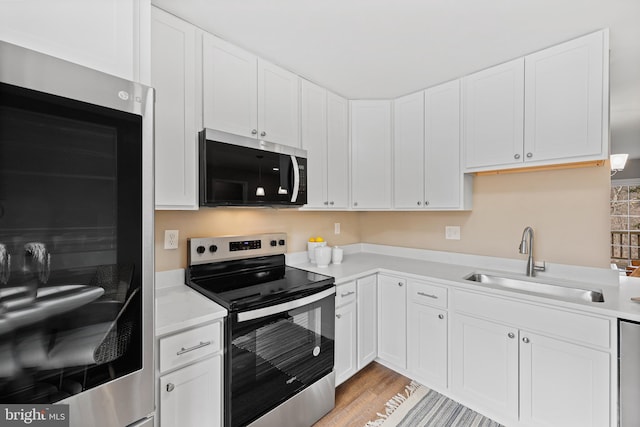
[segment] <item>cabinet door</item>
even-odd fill
[[[319,208],[328,206],[327,191],[327,90],[307,81],[303,80],[301,87],[301,136],[302,148],[307,151],[307,192],[308,196],[307,207]]]
[[[393,143],[394,159],[394,207],[401,208],[422,209],[424,201],[424,137],[425,133],[424,124],[424,91],[399,98],[394,101],[394,139]]]
[[[425,150],[424,157],[425,173],[424,182],[426,207],[434,209],[453,209],[462,208],[462,177],[460,151],[460,81],[456,80],[425,90]]]
[[[447,386],[447,313],[446,311],[409,301],[407,309],[407,337],[408,371],[413,377],[429,387],[434,387],[444,390]]]
[[[375,275],[356,280],[357,282],[357,362],[359,370],[377,358],[377,280]]]
[[[504,165],[514,164],[518,165],[522,163],[523,146],[524,100],[524,57],[490,68],[463,78],[464,133],[463,134],[466,168],[482,168],[489,169]]]
[[[378,275],[378,356],[382,359],[402,369],[406,369],[406,280],[390,276]]]
[[[197,133],[196,104],[200,98],[195,86],[196,76],[197,38],[200,34],[196,27],[157,8],[153,8],[151,26],[151,85],[156,88],[155,121],[155,199],[157,208],[176,209],[198,209],[197,191]]]
[[[219,355],[188,366],[172,373],[160,377],[160,427],[166,427],[182,426],[180,427],[218,426],[222,425],[222,400],[221,357]]]
[[[452,390],[479,408],[484,408],[516,419],[518,415],[518,330],[507,326],[455,313],[452,318],[451,351],[451,372]]]
[[[140,52],[147,53],[148,46],[143,45],[144,34],[141,30],[149,18],[149,2],[136,0],[132,1],[110,0],[59,0],[53,1],[3,1],[0,16],[0,40],[15,44],[130,80],[140,81]]]
[[[352,155],[352,206],[357,209],[375,209],[391,207],[391,184],[392,180],[391,169],[391,105],[389,101],[351,101],[351,133]]]
[[[608,353],[584,347],[522,331],[520,342],[520,418],[523,424],[529,426],[590,427],[608,426],[610,418],[610,396],[609,392],[610,382],[610,361]]]
[[[357,370],[357,356],[356,347],[357,343],[356,334],[356,303],[351,303],[336,309],[335,330],[335,363],[336,385],[338,385],[353,375]]]
[[[206,32],[203,36],[203,119],[204,127],[251,137],[256,137],[258,132],[257,102],[257,57]]]
[[[299,92],[300,78],[296,75],[259,58],[258,63],[258,110],[259,138],[272,142],[296,147],[300,147],[300,140],[299,125],[300,121]]]
[[[607,136],[603,129],[603,121],[607,119],[606,110],[606,97],[604,93],[605,49],[605,31],[600,31],[541,51],[525,57],[525,161],[540,161],[564,158],[573,161],[605,158],[608,153]]]
[[[345,209],[349,207],[349,166],[348,101],[341,97],[330,92],[327,93],[327,162],[329,169],[327,180],[328,186],[328,198],[329,208],[334,208]]]

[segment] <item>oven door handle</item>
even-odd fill
[[[323,291],[303,298],[276,305],[238,313],[237,317],[238,322],[242,322],[256,319],[276,314],[304,306],[320,300],[335,293],[335,287]]]

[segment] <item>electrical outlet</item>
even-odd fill
[[[334,234],[339,235],[341,232],[341,224],[339,223],[334,223]]]
[[[460,227],[458,226],[446,226],[445,229],[445,237],[446,239],[455,240],[460,240]]]
[[[177,230],[165,230],[164,249],[178,249],[179,231]]]

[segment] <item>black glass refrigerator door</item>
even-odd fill
[[[138,370],[142,368],[141,329],[141,289],[142,227],[141,116],[84,103],[2,83],[0,87],[0,359],[0,403],[46,403],[55,402]]]

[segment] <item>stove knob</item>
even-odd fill
[[[199,254],[203,254],[205,251],[205,247],[203,246],[198,246],[196,249],[197,253]]]
[[[270,242],[270,246],[275,247],[277,245],[277,241],[275,240],[271,240]]]
[[[209,246],[209,250],[211,253],[215,253],[218,249],[219,248],[215,245],[211,245]]]
[[[285,245],[285,241],[284,239],[280,239],[278,243],[280,246],[284,246]]]

